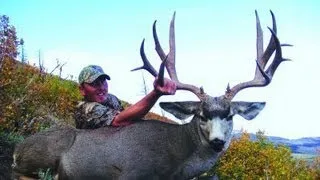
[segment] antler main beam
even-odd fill
[[[256,44],[257,50],[257,55],[255,75],[253,80],[237,84],[237,85],[231,88],[228,85],[225,95],[226,98],[231,99],[240,91],[243,89],[251,87],[262,87],[266,86],[270,83],[275,72],[280,63],[284,61],[288,61],[290,59],[283,59],[282,54],[281,46],[292,46],[288,44],[283,44],[281,45],[279,40],[277,36],[277,32],[276,21],[274,15],[272,11],[270,11],[272,17],[273,27],[272,29],[268,27],[272,35],[268,45],[265,51],[263,51],[263,34],[260,23],[259,17],[257,11],[255,11],[256,17],[257,40]],[[275,50],[275,56],[269,67],[265,70],[267,63]]]

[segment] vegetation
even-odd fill
[[[14,26],[10,25],[9,21],[9,17],[5,15],[1,15],[3,16],[0,16],[0,53],[1,57],[6,56],[13,58],[16,58],[18,54],[18,46],[20,43],[21,42],[17,40],[16,31]]]
[[[0,72],[1,79],[0,80],[1,93],[0,106],[0,116],[1,130],[13,132],[19,132],[22,134],[28,134],[36,132],[51,125],[60,119],[64,119],[65,123],[72,124],[73,122],[73,111],[76,104],[81,97],[75,82],[66,80],[61,80],[59,77],[40,73],[37,67],[22,64],[6,56],[3,60],[2,68]]]
[[[49,127],[53,124],[60,123],[73,124],[74,120],[72,115],[76,104],[81,97],[77,87],[77,83],[69,80],[64,80],[59,77],[45,73],[42,68],[22,63],[16,60],[18,53],[17,49],[20,44],[16,35],[15,28],[9,24],[9,18],[1,15],[0,30],[0,133],[0,152],[3,154],[0,165],[0,172],[8,172],[7,176],[3,177],[9,177],[10,167],[12,160],[11,154],[13,149],[13,144],[22,140],[21,135],[29,135]],[[258,141],[250,141],[249,134],[245,133],[239,138],[232,140],[229,148],[226,153],[212,170],[205,174],[206,176],[216,174],[222,179],[320,179],[320,156],[316,157],[312,162],[308,163],[305,161],[293,158],[289,148],[284,146],[277,146],[267,141],[262,132],[258,134]],[[50,170],[44,170],[39,172],[42,179],[52,179]],[[153,113],[149,113],[145,118],[162,119],[165,118]],[[124,108],[131,105],[122,100]]]
[[[236,139],[233,139],[228,150],[224,156],[222,156],[217,164],[208,174],[217,174],[222,179],[320,179],[320,157],[315,158],[314,162],[310,164],[306,162],[308,161],[293,158],[289,148],[281,145],[277,146],[267,141],[265,136],[260,132],[257,133],[258,141],[251,141],[248,133],[243,133],[241,137]]]
[[[12,179],[11,176],[12,172],[11,165],[13,161],[12,153],[14,149],[15,144],[18,142],[22,141],[23,139],[22,137],[17,135],[14,133],[5,133],[1,132],[0,135],[0,179]]]
[[[52,174],[51,169],[47,169],[47,170],[40,169],[38,173],[38,175],[40,179],[41,180],[54,180],[54,176]]]

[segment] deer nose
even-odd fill
[[[226,141],[216,138],[214,139],[209,143],[212,148],[217,152],[223,151],[222,150]]]

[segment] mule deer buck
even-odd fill
[[[270,83],[275,72],[280,63],[287,59],[282,58],[281,45],[276,35],[276,24],[274,16],[271,11],[273,22],[270,41],[265,51],[263,51],[263,39],[259,19],[256,12],[257,28],[257,57],[255,74],[253,80],[237,84],[232,88],[228,86],[226,91],[222,96],[212,97],[205,93],[202,89],[190,84],[185,84],[179,81],[177,75],[175,67],[175,36],[174,27],[175,13],[173,16],[170,27],[170,34],[169,38],[170,52],[166,55],[162,49],[158,39],[154,22],[153,33],[157,52],[162,61],[159,76],[163,76],[164,67],[166,68],[171,79],[175,81],[178,89],[190,91],[196,95],[200,101],[171,102],[160,102],[161,107],[179,119],[193,118],[190,123],[182,125],[167,124],[155,121],[143,121],[124,127],[120,130],[106,135],[104,128],[88,131],[82,131],[78,133],[72,145],[66,153],[62,154],[59,167],[59,179],[164,179],[189,179],[198,176],[212,167],[223,152],[227,149],[232,137],[233,122],[232,117],[237,114],[248,120],[253,119],[265,107],[265,102],[256,102],[232,101],[236,94],[245,88],[266,86]],[[144,40],[141,45],[140,52],[144,65],[133,70],[145,69],[154,76],[159,75],[149,62],[144,52]],[[267,69],[266,64],[275,51],[274,59]]]

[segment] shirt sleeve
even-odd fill
[[[106,126],[111,125],[112,122],[114,118],[120,111],[117,109],[112,108],[108,106],[105,106],[101,104],[94,102],[80,102],[75,113],[75,116],[76,128],[83,129],[94,129]]]

